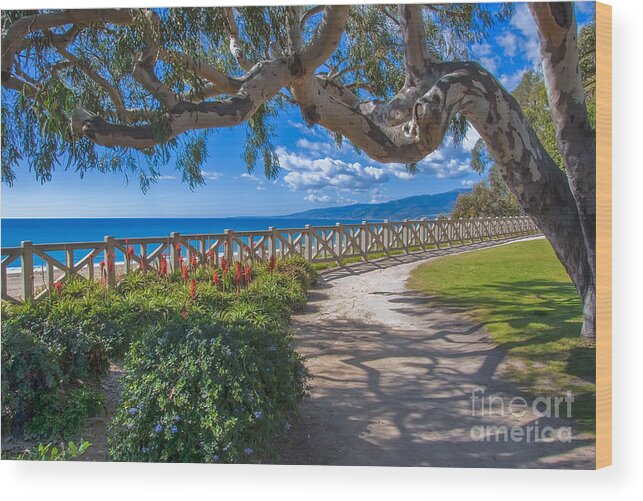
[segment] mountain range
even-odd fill
[[[363,220],[385,220],[418,219],[424,217],[433,217],[443,214],[449,214],[453,209],[457,196],[461,193],[469,192],[471,189],[455,189],[450,191],[436,194],[414,196],[385,202],[368,204],[362,203],[336,207],[313,209],[288,215],[282,217],[305,218],[318,218],[322,219],[329,218]]]

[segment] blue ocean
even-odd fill
[[[348,223],[361,222],[356,220],[304,219],[277,217],[233,217],[229,218],[85,218],[1,219],[1,247],[19,247],[22,241],[31,241],[35,243],[57,243],[91,241],[102,241],[106,235],[118,238],[153,237],[166,237],[172,232],[179,232],[183,234],[212,233],[221,233],[226,229],[238,231],[265,230],[272,226],[279,228],[303,228],[306,224],[315,225],[331,225],[337,222]],[[43,263],[36,256],[33,263],[37,266]],[[51,253],[52,256],[63,259],[63,254]],[[10,265],[19,267],[19,261]]]

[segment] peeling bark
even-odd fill
[[[579,211],[593,272],[595,275],[596,217],[596,147],[595,136],[588,117],[579,65],[579,58],[576,40],[577,36],[577,29],[572,3],[538,3],[529,6],[538,27],[545,80],[552,115],[556,131],[557,140],[566,168],[570,185]]]

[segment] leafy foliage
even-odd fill
[[[63,461],[75,459],[83,455],[91,445],[88,441],[81,439],[77,447],[74,441],[69,441],[65,446],[64,442],[60,444],[60,449],[52,443],[43,444],[39,444],[36,451],[27,450],[16,458],[22,460],[47,461]]]
[[[35,412],[33,418],[25,425],[25,435],[31,437],[66,437],[76,434],[87,418],[97,415],[104,410],[104,396],[96,389],[81,385],[76,387],[64,388],[59,391],[42,393],[35,401]]]
[[[128,181],[137,180],[145,192],[158,178],[162,167],[174,162],[184,181],[192,188],[205,182],[201,171],[213,141],[210,132],[190,132],[167,140],[168,109],[136,80],[132,72],[145,48],[152,42],[165,53],[155,66],[155,76],[171,92],[191,102],[213,98],[206,93],[207,83],[188,61],[201,61],[217,68],[231,77],[241,77],[246,73],[231,51],[228,20],[223,8],[168,8],[152,10],[159,23],[150,23],[145,9],[131,9],[132,21],[121,24],[115,22],[65,26],[30,31],[16,60],[15,76],[27,89],[23,94],[4,86],[2,91],[2,181],[10,185],[15,181],[14,169],[19,165],[26,165],[42,183],[50,181],[56,168],[74,168],[81,177],[90,170],[121,173]],[[404,81],[403,50],[396,5],[357,6],[352,7],[343,38],[336,52],[319,72],[327,71],[363,98],[389,98],[399,91]],[[470,58],[469,44],[484,40],[494,25],[506,22],[512,11],[512,4],[431,4],[424,7],[428,49],[441,60]],[[289,55],[289,27],[295,20],[295,8],[288,6],[258,7],[251,6],[234,9],[234,17],[239,33],[239,43],[246,59],[252,64]],[[261,106],[246,124],[247,139],[242,156],[250,172],[260,165],[268,179],[277,176],[279,163],[274,151],[275,137],[274,123],[281,111],[297,105],[283,92]],[[104,148],[71,131],[70,121],[74,111],[80,107],[112,123],[149,126],[161,144],[147,149]],[[303,43],[310,42],[323,15],[312,14],[301,30]],[[20,11],[2,11],[3,33],[18,19],[34,12]],[[457,117],[451,125],[450,136],[457,143],[466,134],[466,122]],[[134,113],[123,116],[123,108]],[[69,45],[59,42],[69,38]]]
[[[470,193],[462,193],[458,195],[451,217],[458,218],[497,217],[522,215],[523,211],[515,197],[509,190],[506,184],[502,178],[495,165],[490,169],[488,181],[483,180],[476,184]]]
[[[234,321],[227,325],[199,313],[189,315],[187,321],[177,319],[151,328],[133,345],[126,362],[127,374],[124,379],[123,403],[114,422],[116,429],[111,448],[111,458],[120,461],[220,462],[254,462],[269,449],[274,435],[286,429],[288,413],[294,409],[303,391],[304,370],[301,362],[292,349],[290,338],[279,329],[253,327],[253,320]]]
[[[272,438],[286,429],[287,417],[304,391],[305,371],[287,330],[290,312],[306,303],[306,289],[318,280],[311,266],[303,260],[291,259],[248,268],[238,277],[235,262],[225,270],[203,263],[191,267],[186,277],[178,269],[164,277],[160,273],[135,271],[125,275],[116,289],[105,289],[102,285],[79,278],[66,281],[62,289],[41,302],[18,305],[2,303],[2,413],[3,433],[42,437],[64,437],[76,434],[86,418],[103,410],[103,398],[94,388],[112,360],[125,359],[124,396],[114,426],[113,457],[118,460],[214,461],[215,454],[223,461],[254,461],[269,453]],[[181,429],[187,433],[172,432],[172,426],[180,427],[174,415],[181,416]],[[160,423],[166,433],[162,435],[153,430]],[[228,357],[230,365],[222,364],[222,357]],[[249,446],[256,454],[244,453]],[[171,399],[166,390],[173,387]]]

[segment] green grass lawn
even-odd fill
[[[579,298],[569,278],[546,240],[540,239],[440,258],[418,268],[409,281],[410,288],[426,293],[442,304],[466,312],[485,325],[493,341],[508,352],[507,368],[503,376],[520,386],[525,392],[534,396],[559,395],[571,390],[576,398],[573,407],[573,415],[584,428],[592,431],[595,427],[595,343],[579,337],[582,316]]]

